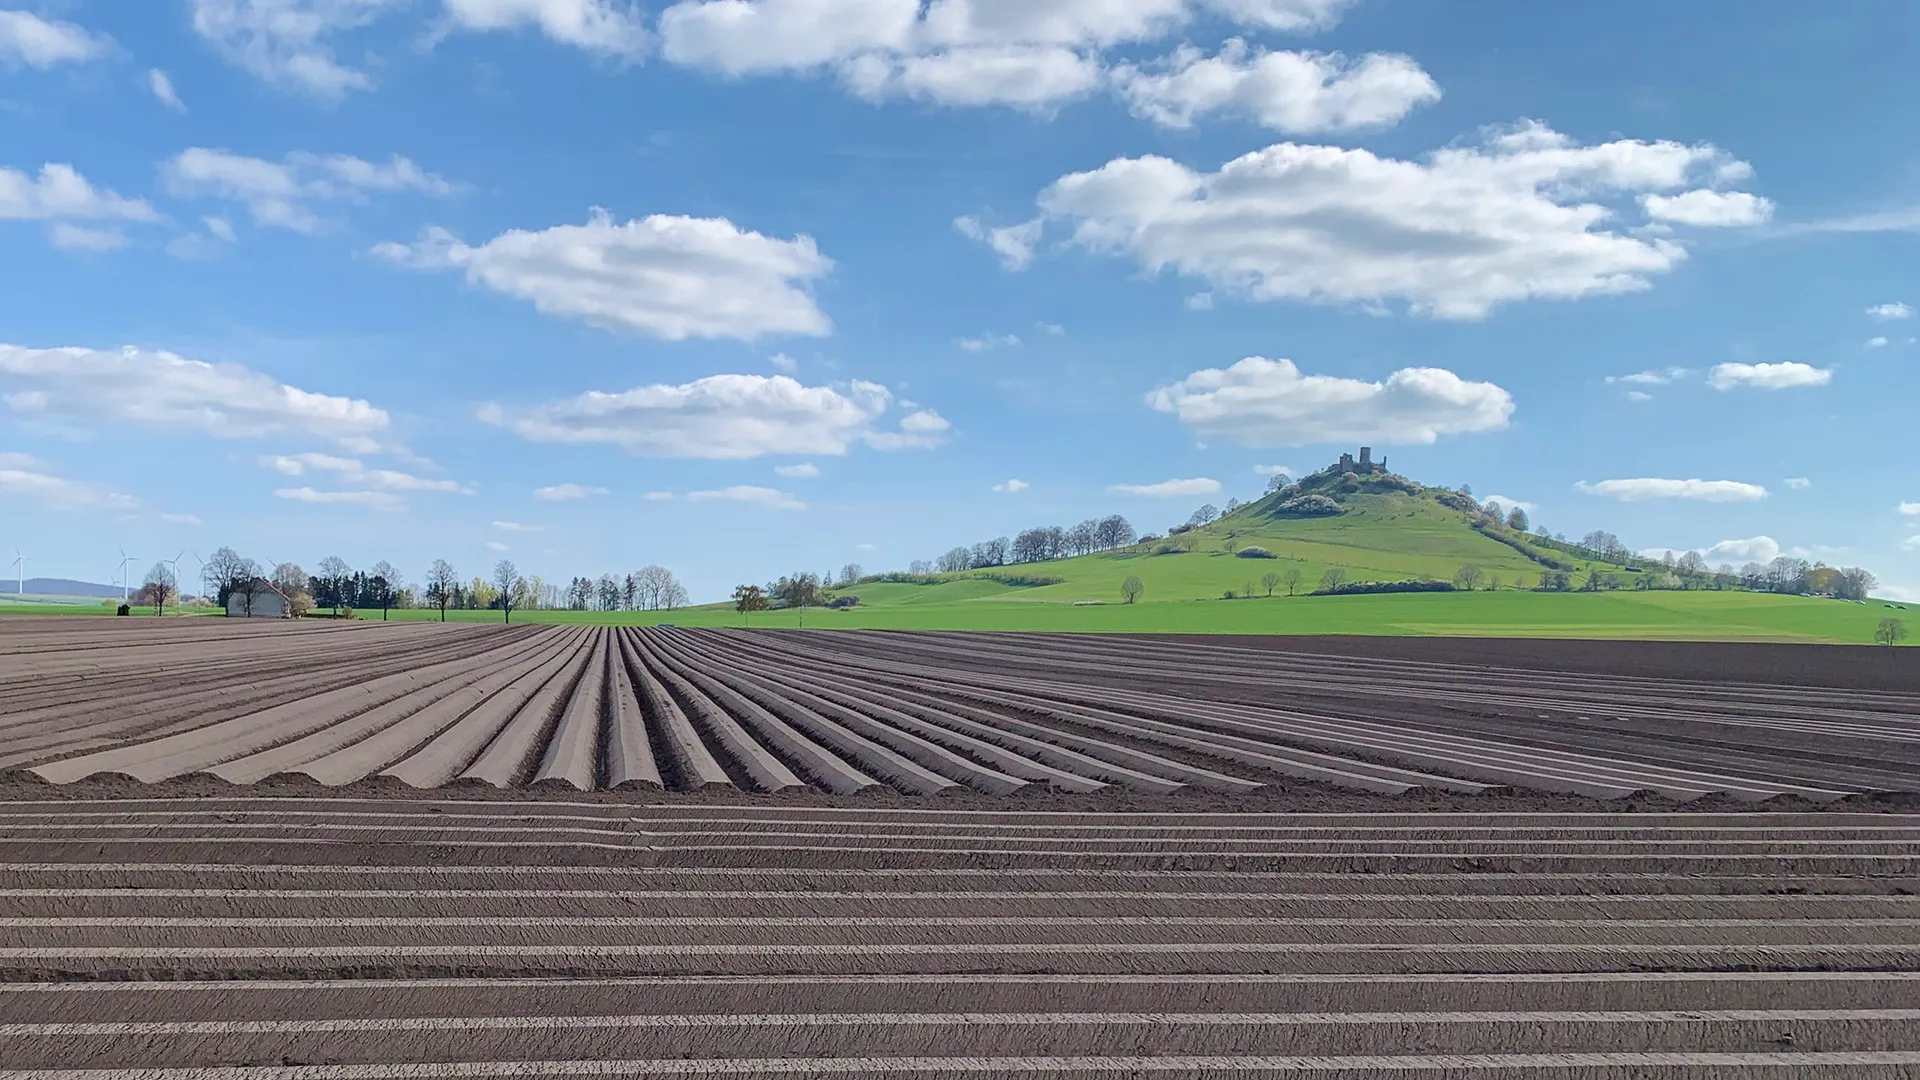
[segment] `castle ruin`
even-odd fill
[[[1383,458],[1377,462],[1371,460],[1371,447],[1361,446],[1357,461],[1351,453],[1342,454],[1335,470],[1340,473],[1373,474],[1387,472],[1387,461]]]

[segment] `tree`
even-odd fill
[[[810,606],[819,606],[825,596],[819,576],[801,570],[779,580],[767,591],[788,606],[798,610],[800,622],[804,626],[804,610]]]
[[[294,592],[307,590],[310,583],[309,575],[299,565],[286,561],[276,566],[271,575],[270,579],[275,588],[284,595],[291,596]]]
[[[1270,494],[1280,491],[1290,486],[1290,478],[1285,474],[1276,473],[1268,478],[1265,488],[1266,492]]]
[[[515,565],[511,560],[502,559],[494,566],[491,584],[497,592],[499,602],[503,611],[505,622],[510,624],[511,616],[516,596],[516,586],[522,581]]]
[[[232,548],[224,546],[215,550],[213,556],[207,560],[203,568],[203,590],[216,597],[218,605],[225,609],[229,598],[239,587],[259,574],[259,568],[253,560],[242,557]]]
[[[382,609],[383,621],[386,621],[388,612],[393,605],[396,597],[403,584],[401,572],[389,562],[383,560],[378,562],[371,568],[369,582],[370,600]]]
[[[1903,621],[1896,618],[1882,618],[1875,632],[1874,639],[1876,643],[1891,647],[1906,639],[1907,635],[1907,629]]]
[[[908,573],[914,576],[928,576],[934,573],[932,560],[914,560],[909,564]]]
[[[1866,600],[1878,584],[1876,576],[1863,568],[1849,567],[1841,570],[1837,576],[1834,591],[1836,597],[1845,600]]]
[[[1119,515],[1112,515],[1097,522],[1095,528],[1096,549],[1101,550],[1110,550],[1132,544],[1135,538],[1135,531],[1127,519]]]
[[[177,578],[171,567],[165,562],[156,562],[146,575],[143,586],[146,602],[154,604],[156,616],[164,614],[165,604],[177,597]]]
[[[350,592],[353,575],[351,567],[339,556],[328,556],[319,563],[317,572],[312,579],[312,591],[317,603],[331,608],[337,617],[343,605],[349,603],[353,598]]]
[[[1485,579],[1485,571],[1477,565],[1468,563],[1461,566],[1453,578],[1453,582],[1456,587],[1465,591],[1473,591],[1478,588]]]
[[[1765,571],[1765,586],[1768,591],[1783,594],[1803,594],[1808,591],[1808,577],[1812,566],[1805,560],[1790,556],[1779,556],[1768,564]]]
[[[1348,575],[1345,569],[1337,567],[1327,569],[1320,580],[1320,591],[1329,592],[1336,590],[1346,582]]]
[[[850,587],[857,584],[864,575],[864,569],[859,563],[847,563],[840,569],[838,581],[841,587]]]
[[[1072,555],[1084,555],[1093,552],[1097,547],[1100,523],[1093,520],[1086,520],[1065,531],[1064,539],[1066,552]]]
[[[1136,603],[1144,591],[1144,584],[1138,576],[1130,576],[1121,583],[1121,592],[1124,602],[1129,605]]]
[[[624,610],[638,610],[641,584],[637,573],[629,573],[621,580],[621,603]]]
[[[767,608],[767,600],[764,592],[758,585],[743,584],[736,587],[732,595],[736,611],[743,615],[743,619],[750,625],[750,612],[762,611]]]
[[[1510,508],[1506,520],[1508,527],[1519,533],[1525,533],[1529,530],[1530,522],[1525,510],[1517,505]]]
[[[1502,579],[1497,575],[1490,575],[1487,582],[1487,591],[1499,591],[1502,586]]]
[[[457,573],[453,566],[444,559],[436,559],[428,571],[426,582],[426,598],[439,609],[441,621],[445,622],[447,609],[454,601],[459,582]]]
[[[1211,523],[1219,517],[1219,510],[1211,504],[1204,504],[1195,510],[1186,523],[1191,527],[1200,527]]]
[[[972,550],[964,546],[952,548],[937,560],[937,569],[943,573],[955,573],[964,571],[970,568],[972,559]]]
[[[597,581],[595,591],[597,610],[605,612],[619,610],[622,596],[622,587],[619,581],[609,574],[602,574]]]
[[[1284,580],[1289,596],[1294,596],[1302,580],[1303,572],[1297,567],[1290,567],[1284,574]]]
[[[1265,596],[1271,598],[1275,589],[1281,582],[1282,578],[1281,574],[1275,571],[1269,571],[1262,576],[1261,583],[1265,589]]]

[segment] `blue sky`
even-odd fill
[[[1920,308],[1920,73],[1908,62],[1920,8],[1899,2],[1534,5],[1357,0],[530,0],[0,0],[0,543],[33,555],[32,574],[106,580],[124,548],[144,561],[227,544],[263,561],[390,560],[415,578],[439,556],[473,577],[504,555],[549,579],[666,564],[703,600],[795,568],[899,567],[958,543],[1117,511],[1149,529],[1263,487],[1259,466],[1313,469],[1366,441],[1411,477],[1522,501],[1567,535],[1605,527],[1638,548],[1705,548],[1716,563],[1788,551],[1876,570],[1889,593],[1920,600],[1920,481],[1911,458]]]

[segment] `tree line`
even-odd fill
[[[1039,526],[1021,531],[1012,538],[1000,537],[966,546],[956,546],[933,560],[916,560],[910,564],[908,573],[916,576],[1048,561],[1121,548],[1136,543],[1137,534],[1126,518],[1118,514],[1098,519],[1089,519],[1071,527]]]

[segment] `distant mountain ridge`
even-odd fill
[[[122,591],[119,586],[88,582],[71,579],[28,577],[24,583],[26,595],[102,598],[120,597]],[[0,575],[0,595],[14,593],[21,583],[17,577]]]

